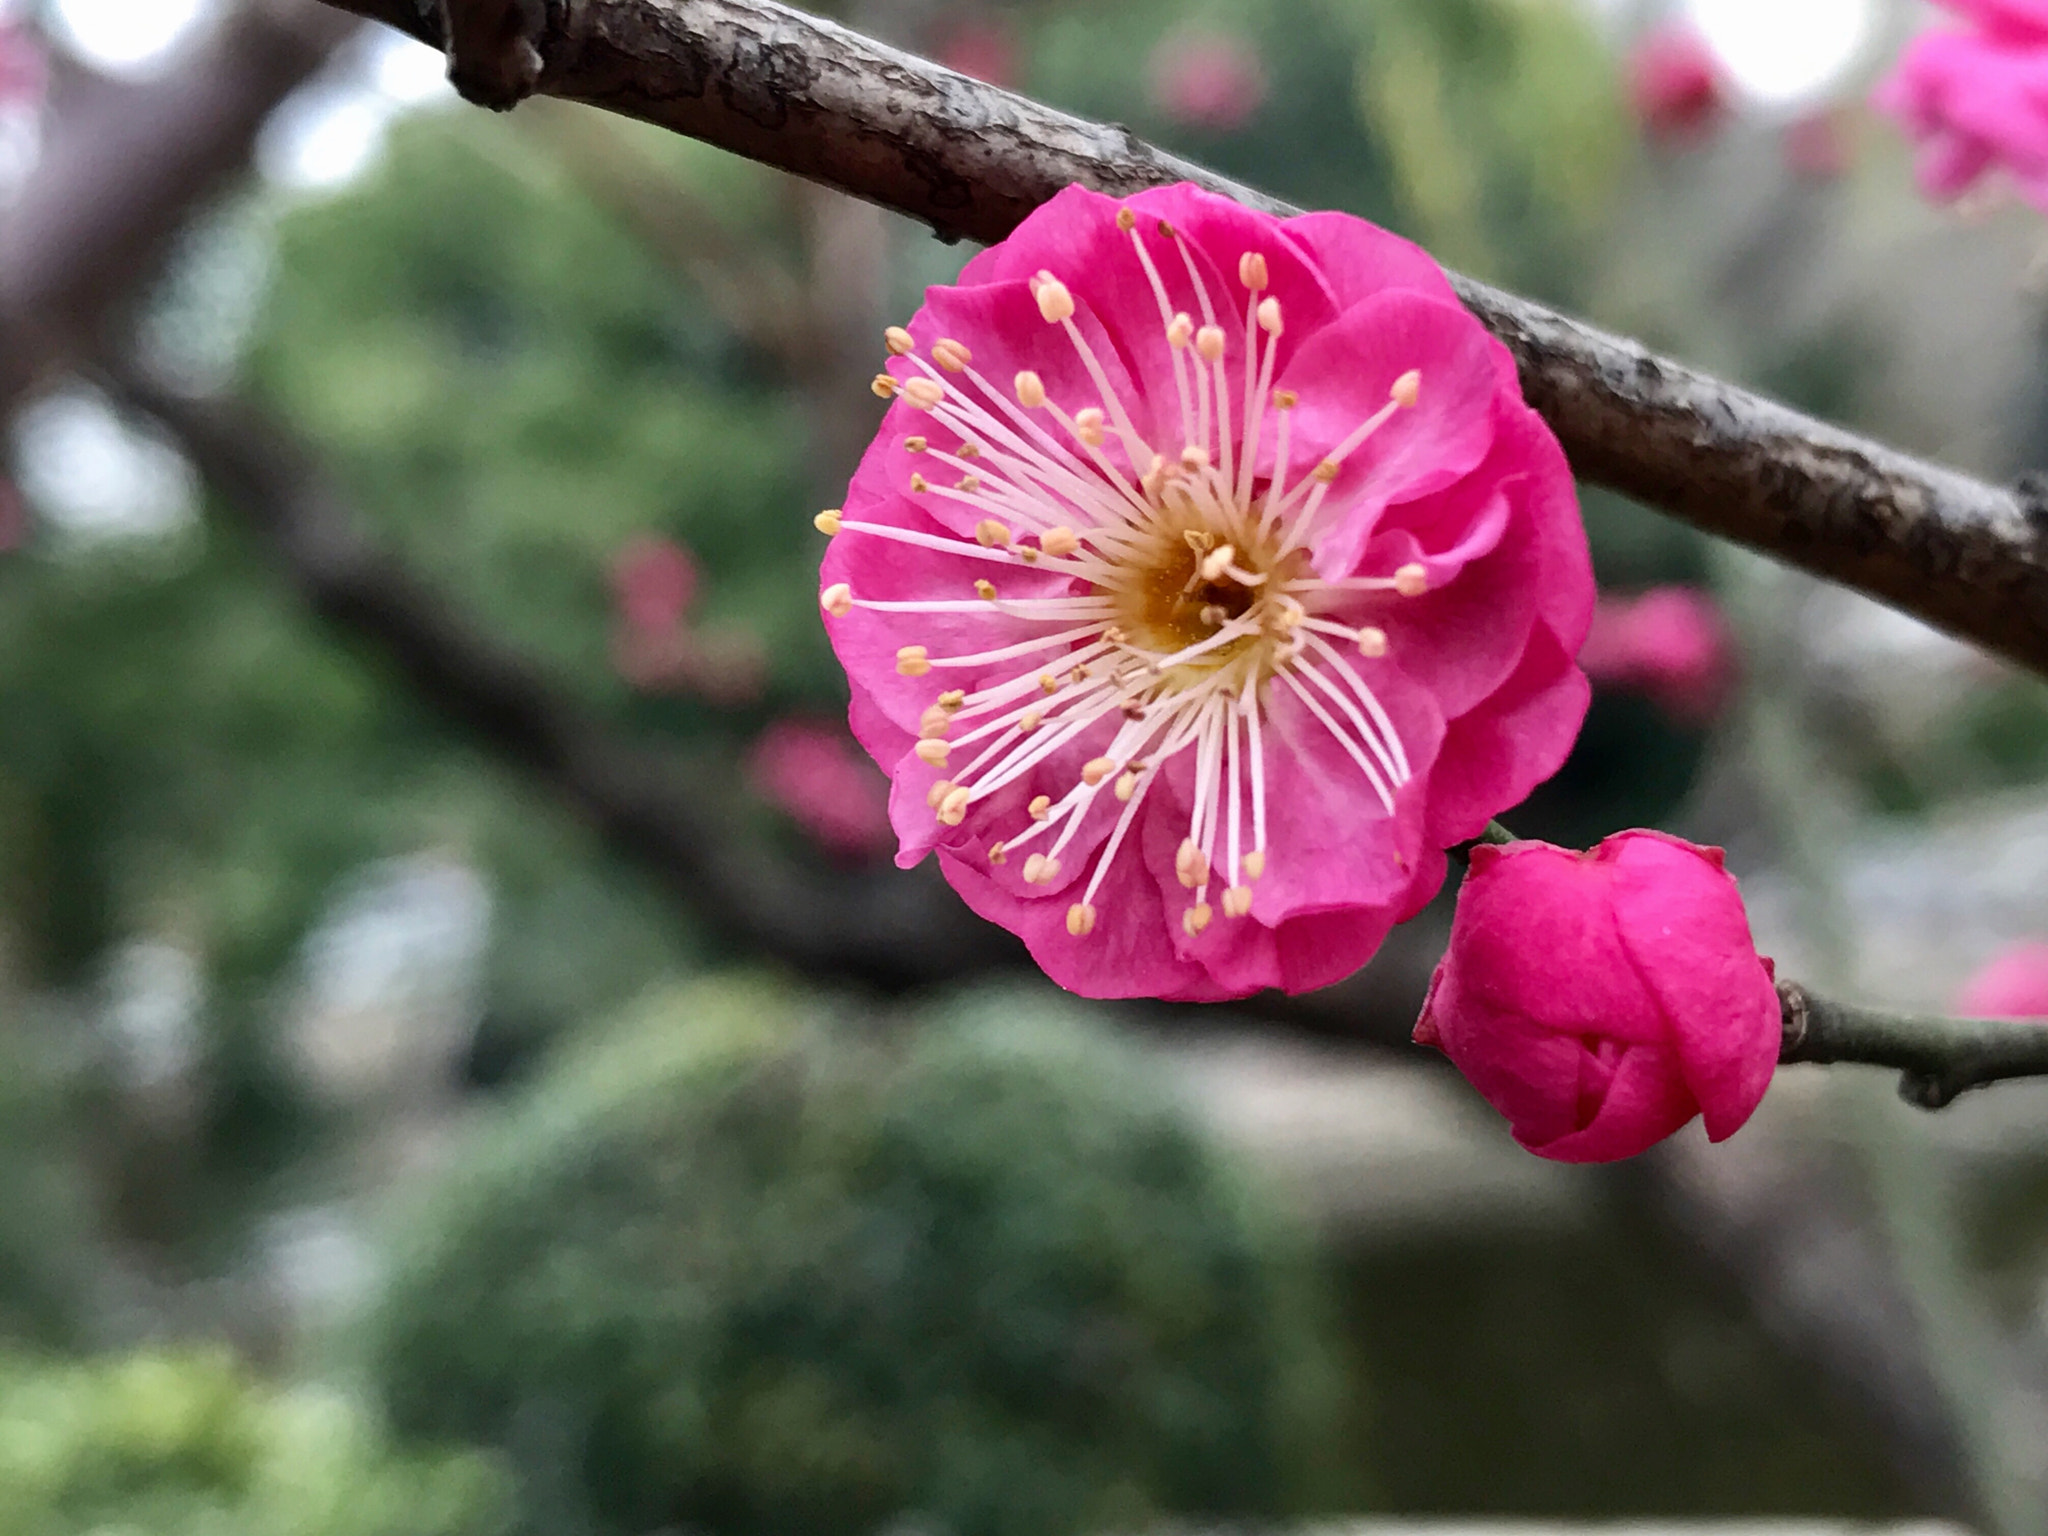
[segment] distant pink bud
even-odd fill
[[[958,24],[945,33],[932,53],[938,63],[959,73],[999,86],[1008,87],[1018,83],[1016,38],[1010,28],[999,21],[983,19]]]
[[[2002,951],[1970,979],[1956,999],[1954,1011],[1962,1016],[1986,1018],[2048,1018],[2048,942],[2035,941],[2015,944]]]
[[[1230,131],[1243,126],[1263,104],[1267,93],[1267,75],[1257,55],[1247,42],[1223,33],[1186,29],[1167,36],[1153,51],[1148,68],[1149,92],[1153,105],[1172,121],[1217,131]]]
[[[888,782],[840,727],[794,718],[773,722],[756,741],[746,760],[748,783],[765,800],[784,812],[824,849],[844,857],[875,858],[894,844],[895,838],[888,811]]]
[[[1584,854],[1538,842],[1476,847],[1459,900],[1448,951],[1437,970],[1414,1038],[1442,1049],[1485,1098],[1508,1118],[1517,1141],[1540,1156],[1566,1162],[1610,1161],[1636,1155],[1702,1113],[1710,1139],[1721,1141],[1745,1124],[1769,1085],[1781,1044],[1781,1012],[1769,961],[1756,954],[1736,882],[1723,870],[1721,852],[1649,830],[1618,833]]]
[[[1680,23],[1661,27],[1646,35],[1632,51],[1628,63],[1629,100],[1641,128],[1650,138],[1666,141],[1697,139],[1719,123],[1730,107],[1723,64],[1703,36],[1691,27]]]
[[[1949,9],[1979,25],[1976,31],[1938,29],[1921,34],[1906,47],[1893,71],[1876,87],[1872,101],[1919,143],[1918,180],[1928,197],[1945,200],[1958,196],[1995,168],[2006,171],[2029,203],[2048,211],[2048,5],[2034,0],[1947,0]]]
[[[1596,684],[1639,690],[1681,723],[1708,723],[1725,704],[1736,678],[1733,640],[1725,620],[1709,594],[1681,585],[1652,588],[1631,599],[1603,595],[1596,606],[1592,629],[1580,655],[1580,664]]]
[[[667,636],[681,625],[694,601],[699,579],[697,563],[688,548],[673,540],[651,534],[634,538],[620,550],[612,566],[612,585],[619,616],[626,627],[643,635]]]

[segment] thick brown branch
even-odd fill
[[[1458,279],[1461,296],[1516,354],[1529,400],[1556,429],[1579,473],[1724,536],[1880,598],[2033,669],[2048,673],[2048,522],[2018,495],[1846,433],[1480,283]],[[1061,187],[1076,181],[1116,194],[1186,178],[1277,213],[1286,206],[1144,144],[1124,130],[1071,117],[764,0],[550,0],[538,90],[637,117],[839,188],[926,221],[944,236],[997,240]],[[439,46],[438,11],[409,0],[333,0]]]

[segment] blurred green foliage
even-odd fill
[[[69,1365],[0,1358],[0,1531],[9,1536],[494,1536],[508,1529],[505,1478],[479,1454],[435,1455],[396,1451],[363,1412],[338,1397],[267,1389],[221,1353],[151,1353]]]
[[[664,995],[554,1065],[416,1210],[372,1331],[373,1374],[398,1425],[501,1445],[526,1475],[527,1528],[631,1532],[679,1524],[727,1533],[868,1533],[901,1516],[921,1529],[994,1536],[1140,1528],[1165,1513],[1274,1516],[1327,1496],[1341,1424],[1338,1363],[1296,1248],[1138,1057],[1068,1011],[1020,994],[994,996],[910,1028],[829,1016],[794,993],[727,980]]]

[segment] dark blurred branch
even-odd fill
[[[74,75],[62,80],[53,97],[45,143],[32,177],[0,220],[0,415],[48,369],[90,344],[153,271],[165,248],[201,201],[244,173],[257,132],[276,104],[315,72],[355,23],[308,7],[289,13],[273,3],[232,6],[183,66],[144,83],[119,83]]]
[[[1483,284],[1457,278],[1460,295],[1517,356],[1527,397],[1557,431],[1578,473],[1719,534],[1879,598],[2035,670],[2048,673],[2048,520],[2021,496],[1852,435]],[[765,0],[549,0],[536,90],[643,119],[923,219],[944,236],[996,241],[1061,187],[1075,181],[1118,195],[1185,178],[1283,215],[1289,207],[1151,147],[1121,128],[1074,118]],[[441,46],[439,11],[429,0],[330,0]]]
[[[1815,997],[1793,981],[1778,984],[1785,1024],[1781,1063],[1857,1063],[1901,1070],[1900,1094],[1909,1102],[1927,1109],[1943,1108],[1966,1090],[1997,1081],[2048,1074],[2048,1019],[1964,1019],[1896,1014]]]

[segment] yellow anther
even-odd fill
[[[1006,842],[998,841],[990,846],[987,856],[991,865],[1004,865],[1007,860]]]
[[[904,327],[891,325],[884,332],[886,349],[893,355],[902,356],[915,351],[915,342],[911,335]]]
[[[1193,320],[1185,311],[1174,315],[1167,327],[1167,338],[1170,345],[1176,349],[1185,348],[1194,336],[1195,329]]]
[[[1140,781],[1136,772],[1126,772],[1117,779],[1113,792],[1118,801],[1127,802],[1131,799]]]
[[[1036,548],[1029,546],[1020,546],[1016,551],[1017,557],[1024,563],[1028,565],[1036,564],[1040,556],[1040,551]]]
[[[1157,223],[1157,231],[1163,237],[1169,239],[1178,239],[1178,233],[1168,220],[1161,218]]]
[[[1237,918],[1247,915],[1252,907],[1253,893],[1248,886],[1238,885],[1227,888],[1223,894],[1222,901],[1223,910],[1226,917]]]
[[[1036,822],[1042,822],[1048,819],[1051,803],[1050,796],[1040,795],[1030,801],[1027,810],[1032,820]]]
[[[1069,319],[1075,311],[1075,303],[1065,284],[1057,279],[1047,276],[1037,285],[1036,298],[1042,318],[1049,323],[1058,323]]]
[[[956,787],[952,782],[941,779],[933,783],[928,790],[927,797],[928,807],[936,811],[944,800]]]
[[[965,786],[956,785],[943,798],[938,809],[938,819],[943,825],[958,826],[964,821],[972,792]]]
[[[921,715],[919,733],[922,738],[939,739],[948,735],[952,721],[951,712],[936,703],[926,708]]]
[[[927,648],[922,645],[908,645],[898,649],[896,660],[896,669],[899,674],[908,677],[924,676],[931,670]]]
[[[1226,543],[1215,548],[1202,558],[1199,569],[1203,581],[1214,582],[1220,579],[1226,570],[1234,561],[1236,552],[1233,546]]]
[[[1256,310],[1256,316],[1259,327],[1270,335],[1279,336],[1283,329],[1281,306],[1277,298],[1269,297],[1260,302]]]
[[[1177,876],[1184,887],[1194,889],[1206,883],[1210,872],[1209,858],[1192,839],[1184,839],[1176,853],[1175,864]]]
[[[1079,538],[1073,529],[1063,526],[1059,526],[1046,531],[1041,537],[1040,545],[1044,553],[1056,556],[1071,555],[1079,546]]]
[[[1275,408],[1283,411],[1295,408],[1299,402],[1299,393],[1291,389],[1276,389],[1273,393],[1272,400]]]
[[[926,451],[928,446],[927,439],[921,435],[914,435],[906,438],[903,444],[906,451],[913,453],[922,453]]]
[[[965,442],[958,448],[956,456],[962,459],[971,460],[979,458],[982,451],[979,445],[971,442]]]
[[[1263,848],[1246,854],[1241,861],[1241,874],[1246,881],[1256,881],[1262,877],[1266,869],[1267,857]]]
[[[885,400],[891,399],[897,394],[898,384],[894,377],[886,373],[878,373],[871,382],[871,390],[876,396]]]
[[[1341,466],[1337,461],[1327,458],[1320,461],[1312,472],[1312,478],[1324,484],[1332,483],[1339,475]]]
[[[955,488],[963,492],[971,493],[977,491],[982,483],[977,476],[970,474],[965,474],[957,481]]]
[[[834,617],[843,617],[850,613],[854,605],[850,585],[842,582],[827,587],[820,595],[820,604],[824,611]]]
[[[1099,407],[1087,407],[1076,413],[1074,420],[1076,436],[1087,446],[1100,446],[1106,438],[1105,415]]]
[[[1259,252],[1246,252],[1241,255],[1238,270],[1241,284],[1248,289],[1255,291],[1262,290],[1268,286],[1269,276],[1266,258]]]
[[[901,387],[904,397],[914,406],[920,409],[930,410],[943,400],[945,391],[939,382],[928,377],[917,377],[904,382]]]
[[[1058,860],[1047,855],[1034,853],[1027,858],[1023,876],[1026,884],[1050,884],[1057,876],[1061,867]]]
[[[1076,937],[1085,937],[1094,930],[1096,919],[1096,909],[1091,905],[1078,903],[1070,906],[1066,916],[1066,927],[1070,935]]]
[[[1018,720],[1017,727],[1021,734],[1029,734],[1037,729],[1042,722],[1042,713],[1036,709],[1026,711]]]
[[[971,363],[971,351],[963,344],[951,338],[946,338],[934,343],[932,350],[932,360],[947,372],[962,373]]]
[[[1128,207],[1120,207],[1115,217],[1117,226],[1120,231],[1128,233],[1135,229],[1136,217]]]
[[[930,487],[929,481],[919,472],[912,472],[909,483],[909,490],[913,493],[921,494],[929,491]]]
[[[914,749],[918,757],[930,766],[937,767],[944,766],[950,754],[951,747],[949,742],[938,738],[923,738],[918,741]]]
[[[1200,528],[1183,529],[1183,541],[1199,555],[1205,553],[1215,545],[1217,536],[1212,530]]]
[[[995,519],[984,519],[976,525],[975,536],[977,542],[984,547],[991,547],[1010,544],[1012,535],[1007,526]]]
[[[1368,657],[1377,658],[1385,655],[1388,648],[1388,639],[1384,630],[1374,626],[1364,626],[1358,633],[1357,642],[1360,652]]]
[[[1398,377],[1390,391],[1390,398],[1398,405],[1404,408],[1411,408],[1415,406],[1419,397],[1421,378],[1419,370],[1411,370]]]
[[[829,536],[838,534],[841,530],[842,522],[842,512],[838,509],[826,509],[816,514],[813,519],[814,527],[819,531]]]
[[[1225,354],[1225,334],[1219,326],[1204,325],[1196,332],[1195,339],[1196,350],[1205,359],[1212,362],[1220,360]]]
[[[1081,774],[1084,783],[1091,787],[1098,786],[1118,769],[1118,764],[1114,759],[1107,757],[1100,757],[1090,760],[1084,765]]]
[[[1060,684],[1052,674],[1042,673],[1038,680],[1038,685],[1041,691],[1047,695],[1052,695],[1056,693]]]
[[[1394,574],[1395,591],[1405,597],[1419,596],[1428,589],[1428,572],[1422,564],[1411,562],[1398,568]]]
[[[966,697],[964,690],[955,689],[942,692],[936,701],[939,707],[952,711],[956,711],[964,705]]]
[[[1020,403],[1027,408],[1036,408],[1045,404],[1046,394],[1042,379],[1035,371],[1023,370],[1017,373],[1013,382],[1016,395]]]
[[[997,596],[997,590],[992,582],[983,578],[976,580],[974,585],[978,596],[987,601],[994,601]]]
[[[1212,909],[1208,903],[1200,903],[1183,912],[1182,925],[1185,933],[1191,937],[1197,936],[1205,930],[1214,915]]]
[[[1179,462],[1182,468],[1189,473],[1197,473],[1205,470],[1210,466],[1211,457],[1207,449],[1199,445],[1189,444],[1182,449]]]

